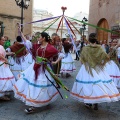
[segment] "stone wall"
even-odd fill
[[[96,25],[97,25],[99,21],[103,18],[105,18],[107,20],[109,27],[110,30],[111,28],[111,26],[118,25],[120,24],[120,0],[90,0],[89,16],[89,23]],[[92,27],[89,27],[89,33],[94,32],[96,32],[96,29]],[[110,34],[109,32],[108,37],[110,40]]]
[[[8,36],[12,41],[15,40],[15,36],[16,37],[18,32],[17,31],[16,23],[19,22],[21,22],[21,9],[18,5],[17,7],[15,0],[0,0],[0,21],[3,22],[3,23],[5,27],[4,31],[4,35]],[[27,10],[25,8],[24,13],[24,23],[27,22],[33,21],[32,20],[32,16],[33,4],[33,0],[30,0],[30,5]],[[30,25],[26,25],[24,28],[24,34],[28,34],[32,32],[32,26]]]

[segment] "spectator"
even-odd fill
[[[11,47],[11,44],[9,38],[6,36],[4,36],[5,40],[4,47],[6,50],[10,45]]]

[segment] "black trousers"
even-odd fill
[[[76,52],[76,60],[79,60],[80,52],[80,50]]]

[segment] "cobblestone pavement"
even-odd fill
[[[61,91],[63,95],[63,96],[68,95],[68,98],[63,100],[59,97],[59,99],[55,102],[47,106],[40,108],[37,109],[36,113],[27,115],[27,114],[24,113],[24,109],[27,107],[21,101],[17,100],[14,97],[11,101],[7,102],[4,102],[0,101],[0,120],[120,120],[120,100],[119,102],[111,103],[105,103],[99,104],[99,109],[100,110],[96,111],[92,109],[87,109],[84,105],[83,103],[78,103],[80,102],[75,101],[69,97],[69,93],[66,92],[62,90]],[[70,91],[71,90],[73,83],[75,79],[76,74],[77,74],[80,67],[80,63],[79,61],[75,61],[76,67],[77,67],[77,71],[73,74],[70,75],[72,75],[71,77],[66,79],[65,77],[61,79],[65,85],[69,87]],[[73,58],[75,58],[75,57],[73,54]]]

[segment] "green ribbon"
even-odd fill
[[[105,28],[99,27],[95,25],[88,23],[87,23],[83,21],[77,20],[77,19],[66,16],[66,17],[79,22],[90,26],[95,28],[98,29],[108,32],[115,34],[116,34],[120,35],[120,33],[110,30]]]
[[[47,59],[42,57],[36,56],[36,61],[38,64],[43,62],[44,60],[44,62],[48,60]]]
[[[61,82],[61,81],[53,72],[48,66],[45,66],[46,69],[54,79],[56,82],[57,83],[64,89],[68,91],[70,90]]]
[[[8,63],[4,62],[1,64],[0,65],[1,66],[5,64],[9,64],[7,65],[14,66]]]
[[[54,73],[47,65],[45,67],[46,69],[54,79],[56,82],[57,83],[64,89],[68,91],[70,90],[61,82],[61,81]],[[37,56],[36,59],[38,64],[42,63],[43,61],[46,65],[48,61],[46,58],[44,58]]]

